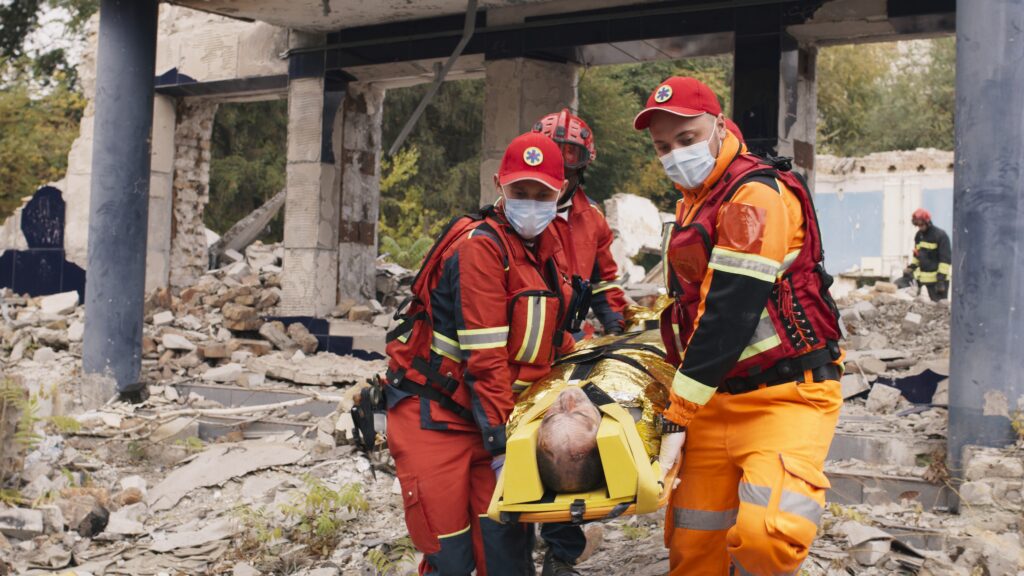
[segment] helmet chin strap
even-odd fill
[[[584,182],[583,173],[582,169],[577,172],[576,178],[570,180],[570,182],[574,182],[571,187],[567,189],[563,196],[559,200],[557,208],[558,212],[566,212],[571,206],[573,198],[576,192]]]

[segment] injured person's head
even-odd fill
[[[577,493],[595,490],[603,484],[604,476],[597,444],[597,436],[602,414],[579,387],[569,386],[560,392],[554,403],[548,408],[540,427],[537,439],[537,463],[542,483],[548,489],[558,493]]]

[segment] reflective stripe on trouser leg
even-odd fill
[[[739,511],[736,524],[727,534],[728,549],[737,574],[782,575],[797,573],[815,538],[824,503],[825,491],[829,484],[822,470],[841,404],[838,382],[812,382],[799,385],[785,384],[731,397],[730,426],[733,449],[744,475],[737,488]]]
[[[439,535],[438,539],[441,546],[440,551],[434,554],[426,555],[424,558],[429,565],[426,574],[435,574],[439,576],[458,575],[468,575],[474,570],[475,565],[470,527],[467,525],[464,529],[454,533],[445,535]]]
[[[532,525],[516,523],[501,524],[493,521],[484,515],[479,518],[485,553],[487,576],[522,576],[533,573],[533,562],[532,553],[534,538]]]
[[[726,549],[727,531],[734,521],[738,502],[736,488],[742,473],[732,461],[726,447],[728,439],[726,427],[727,421],[722,411],[724,395],[715,395],[696,415],[688,430],[687,440],[679,473],[680,484],[672,493],[670,503],[666,510],[665,543],[669,548],[670,576],[727,576],[730,562]]]

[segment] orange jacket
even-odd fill
[[[618,267],[610,251],[613,236],[604,216],[596,204],[588,198],[581,186],[574,194],[566,218],[558,215],[551,225],[561,239],[571,270],[571,275],[577,275],[591,283],[592,291],[591,308],[606,331],[623,327],[623,313],[626,307],[625,295],[618,278]]]
[[[574,339],[562,329],[572,289],[561,244],[549,228],[529,244],[523,241],[506,221],[499,205],[493,213],[474,223],[440,253],[431,256],[440,260],[437,274],[417,297],[430,303],[429,319],[417,322],[408,334],[388,343],[388,380],[390,384],[407,379],[419,385],[438,386],[438,379],[454,384],[449,397],[471,414],[472,422],[434,401],[419,396],[421,428],[439,430],[481,430],[485,448],[496,455],[505,452],[505,424],[514,405],[513,387],[525,387],[548,373],[556,355],[571,350]],[[390,407],[411,395],[393,386],[386,387]],[[430,369],[415,369],[414,358],[426,359]]]
[[[665,263],[666,279],[672,274],[669,270],[690,267],[689,273],[701,275],[696,317],[686,319],[693,324],[682,330],[672,325],[674,334],[690,334],[686,342],[665,342],[680,351],[680,365],[673,386],[670,405],[665,413],[667,418],[681,425],[687,425],[695,413],[715,392],[722,379],[733,368],[748,342],[733,338],[735,334],[753,335],[761,320],[761,311],[770,297],[775,279],[774,272],[770,279],[754,277],[742,266],[708,266],[702,247],[694,258],[683,258],[682,262]],[[804,216],[800,199],[780,181],[777,189],[759,181],[750,181],[739,188],[729,202],[720,209],[715,230],[709,230],[708,236],[715,239],[714,251],[731,261],[752,262],[750,268],[769,267],[779,270],[800,251],[804,242]],[[733,134],[727,133],[712,172],[699,189],[688,190],[680,188],[684,198],[677,203],[676,221],[680,227],[691,223],[735,157],[746,148]],[[700,356],[691,356],[690,351],[700,350]]]

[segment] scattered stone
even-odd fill
[[[882,281],[878,281],[873,285],[874,291],[881,293],[894,294],[897,292],[898,288],[894,283]]]
[[[298,349],[299,345],[286,333],[283,322],[277,321],[264,323],[259,329],[259,334],[280,350],[288,352]]]
[[[204,344],[200,349],[201,354],[204,359],[224,359],[230,357],[231,353],[228,349],[227,343],[221,342]]]
[[[367,306],[361,305],[350,307],[348,314],[348,320],[355,322],[371,322],[375,313]]]
[[[77,319],[71,322],[68,328],[67,335],[69,342],[80,342],[83,340],[85,324]]]
[[[243,374],[243,368],[240,364],[230,363],[225,365],[209,369],[201,375],[203,380],[223,383],[236,381]]]
[[[298,346],[300,350],[306,354],[311,354],[315,353],[319,345],[318,339],[313,335],[309,331],[302,323],[293,323],[288,326],[287,331],[288,335]]]
[[[263,323],[256,310],[251,307],[233,303],[226,303],[222,310],[225,328],[235,331],[253,331],[258,330]]]
[[[899,403],[901,397],[901,393],[899,389],[879,383],[875,383],[868,395],[866,406],[869,412],[880,414],[888,414],[894,412]]]
[[[63,315],[72,312],[78,304],[78,293],[74,291],[45,296],[40,299],[40,311],[44,314]]]
[[[330,316],[337,318],[343,318],[347,317],[351,309],[356,306],[357,302],[351,298],[347,298],[342,300],[334,307],[330,313]]]
[[[238,562],[233,567],[232,572],[232,576],[260,576],[262,572],[260,572],[247,563],[243,562]]]
[[[914,312],[908,312],[903,320],[902,326],[904,331],[910,333],[915,333],[920,330],[923,320],[922,315]]]
[[[53,349],[46,347],[40,347],[33,353],[33,361],[40,364],[47,364],[56,360],[57,356]]]
[[[174,322],[174,316],[173,312],[167,311],[161,311],[153,316],[152,320],[153,326],[160,326],[169,325]]]
[[[196,345],[191,342],[185,337],[178,334],[169,333],[162,336],[161,341],[165,349],[179,351],[192,351],[197,349]]]
[[[76,529],[79,535],[85,538],[90,538],[104,531],[109,521],[110,514],[109,510],[101,505],[96,504],[92,509],[78,525]]]
[[[232,249],[228,249],[223,252],[222,256],[228,259],[231,263],[235,263],[243,261],[246,257],[236,250]]]
[[[44,533],[45,529],[43,512],[37,510],[18,508],[0,510],[0,533],[5,536],[22,540],[27,540]]]

